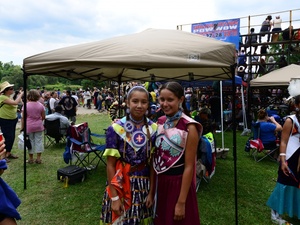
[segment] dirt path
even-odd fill
[[[85,114],[89,114],[96,113],[94,114],[98,113],[99,115],[99,113],[95,108],[94,110],[93,105],[91,109],[88,109],[81,106],[82,107],[78,107],[77,113],[78,115]]]
[[[90,109],[85,108],[81,106],[82,107],[78,107],[77,114],[78,115],[79,115],[94,114],[92,113],[96,114],[101,114],[97,111],[99,110],[94,109],[93,107]],[[18,122],[16,128],[20,128],[21,124],[22,123]]]

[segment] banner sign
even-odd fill
[[[226,20],[220,20],[207,22],[192,24],[191,28],[191,32],[197,34],[198,34],[219,40],[232,43],[236,45],[236,49],[239,49],[239,45],[240,23],[240,19],[230,19]]]

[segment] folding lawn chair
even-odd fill
[[[60,120],[59,118],[57,119],[52,121],[45,119],[44,124],[44,147],[47,148],[52,145],[60,142],[61,141],[65,142],[66,140],[66,136],[62,134],[61,135],[63,129],[60,126]]]
[[[266,158],[268,158],[272,160],[273,161],[277,162],[277,160],[278,159],[274,158],[274,154],[279,150],[279,145],[277,144],[273,146],[271,146],[268,144],[263,143],[260,137],[260,122],[254,122],[256,123],[252,123],[252,127],[253,137],[250,137],[249,139],[250,149],[249,154],[253,156],[254,160],[257,162],[259,162]]]
[[[208,134],[201,136],[198,145],[197,153],[196,172],[196,192],[197,192],[201,183],[202,179],[206,182],[208,183],[214,174],[215,172],[216,160],[216,156],[215,141],[212,133],[208,133]]]
[[[70,135],[68,138],[67,144],[70,148],[70,152],[73,156],[70,162],[73,164],[83,167],[88,170],[96,169],[101,161],[105,166],[106,164],[103,158],[103,154],[106,146],[105,143],[105,135],[96,134],[91,132],[88,126],[87,122],[71,126],[70,131]],[[95,142],[96,138],[98,143]]]
[[[225,130],[224,131],[224,132],[228,130],[231,130],[233,128],[232,117],[232,111],[230,110],[226,111],[223,111],[224,123],[226,126]]]

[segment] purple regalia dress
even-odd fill
[[[145,200],[148,194],[150,186],[150,166],[149,166],[151,151],[154,150],[157,125],[148,119],[148,125],[151,137],[151,140],[147,141],[147,135],[143,135],[141,132],[145,133],[145,125],[140,128],[134,127],[133,131],[130,134],[129,140],[123,125],[126,123],[126,116],[108,128],[106,136],[106,148],[104,156],[112,156],[116,157],[124,163],[130,164],[131,168],[129,174],[131,187],[132,201],[132,205],[126,212],[120,224],[127,225],[137,225],[141,224],[145,225],[149,225],[153,224],[153,208],[146,208],[145,204]],[[105,191],[102,204],[102,210],[100,224],[111,224],[112,217],[111,204],[111,200],[106,190]],[[150,149],[151,145],[153,149]]]
[[[198,210],[196,191],[195,177],[192,181],[185,204],[185,219],[178,221],[174,221],[174,211],[180,192],[184,167],[184,156],[188,133],[187,125],[191,123],[195,123],[199,132],[199,136],[202,129],[201,125],[183,113],[179,119],[175,127],[171,128],[164,128],[164,124],[166,121],[166,116],[160,117],[158,120],[158,127],[155,146],[156,146],[156,150],[153,156],[153,165],[157,175],[157,198],[154,222],[155,225],[200,225],[200,220]]]

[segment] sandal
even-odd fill
[[[26,160],[26,163],[33,164],[34,164],[34,160],[32,159],[28,159],[30,160]]]
[[[7,158],[12,159],[18,159],[19,157],[15,155],[11,154],[7,156]]]
[[[35,162],[35,163],[40,164],[42,163],[42,160],[40,160],[36,159]]]

